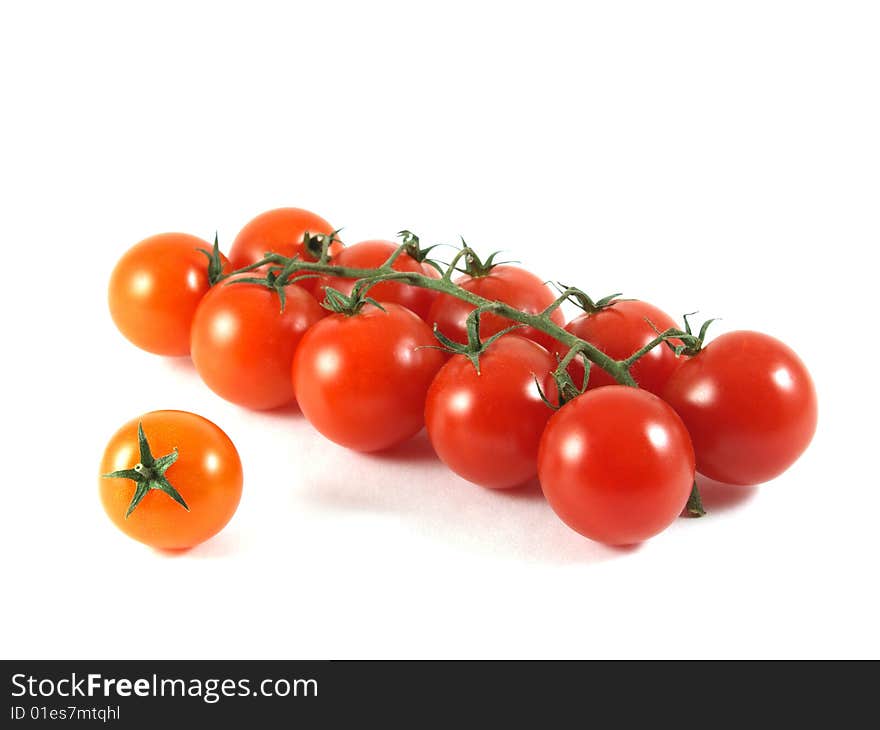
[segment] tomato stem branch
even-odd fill
[[[669,328],[647,343],[644,346],[622,361],[627,367],[631,367],[635,362],[656,347],[666,342],[671,338],[678,338],[686,335],[682,331],[676,328]]]
[[[567,348],[569,362],[575,355],[579,354],[605,371],[619,383],[630,386],[637,385],[630,373],[630,368],[636,360],[651,349],[664,341],[668,335],[656,339],[626,359],[617,361],[587,341],[579,338],[552,321],[549,316],[554,307],[537,314],[524,312],[502,302],[489,300],[459,286],[452,281],[452,275],[461,259],[475,255],[469,247],[461,248],[453,258],[442,277],[436,278],[417,272],[392,270],[391,266],[404,249],[402,245],[380,268],[356,268],[290,258],[277,254],[268,254],[261,260],[229,274],[235,274],[269,265],[282,268],[285,278],[306,274],[331,276],[357,280],[356,287],[361,294],[382,281],[397,281],[413,286],[431,290],[463,300],[484,312],[491,312],[519,324],[529,326],[550,336]]]

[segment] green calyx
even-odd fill
[[[314,235],[307,231],[303,237],[303,245],[305,249],[317,262],[326,263],[329,261],[329,249],[332,243],[341,241],[336,235],[343,229],[339,228],[328,234],[319,233]]]
[[[595,314],[611,306],[616,302],[629,300],[619,298],[623,295],[619,293],[610,294],[597,300],[593,299],[582,290],[578,288],[565,285],[558,282],[554,282],[554,286],[560,292],[560,296],[557,300],[560,304],[566,301],[570,302],[588,314]]]
[[[580,384],[575,384],[568,370],[569,365],[582,351],[581,345],[573,345],[559,362],[552,374],[557,387],[560,406],[582,394],[587,390],[592,364],[588,359],[581,357],[584,373]]]
[[[401,239],[402,252],[409,256],[419,263],[425,263],[431,266],[442,274],[444,270],[440,263],[429,258],[430,252],[444,244],[436,244],[426,247],[421,247],[419,236],[408,230],[404,229],[397,233],[397,237]]]
[[[223,269],[223,264],[219,248],[218,234],[215,231],[215,236],[212,250],[210,252],[201,248],[195,249],[206,257],[208,261],[207,270],[209,285],[213,286],[224,278]]]
[[[294,283],[301,279],[308,278],[314,278],[315,275],[307,275],[291,278],[291,274],[285,270],[288,268],[272,267],[267,272],[265,276],[241,277],[228,281],[226,285],[250,284],[264,287],[272,291],[278,296],[281,313],[285,310],[287,298],[285,287],[289,284]]]
[[[514,261],[496,261],[497,257],[503,252],[496,251],[489,255],[484,261],[479,257],[475,251],[468,246],[464,238],[460,238],[462,247],[459,252],[461,259],[464,263],[464,268],[459,268],[458,270],[474,278],[484,277],[489,275],[495,267],[506,264],[518,263]],[[457,255],[456,264],[459,257]]]
[[[680,345],[672,345],[672,343],[666,342],[672,347],[676,355],[680,355],[693,356],[700,352],[704,344],[705,339],[709,326],[718,318],[712,318],[703,322],[697,335],[694,335],[688,318],[696,313],[683,314],[685,329],[679,336],[673,338],[681,341]]]
[[[701,497],[695,480],[694,482],[691,493],[685,507],[685,513],[690,517],[698,518],[705,516],[706,512],[703,506]]]
[[[464,355],[472,364],[479,375],[480,372],[480,356],[497,340],[507,334],[525,325],[516,324],[506,328],[494,334],[485,340],[481,340],[480,333],[480,317],[483,312],[489,311],[494,307],[491,305],[474,309],[468,316],[466,321],[467,343],[462,343],[452,340],[441,332],[435,323],[433,331],[435,338],[442,344],[437,348],[455,355]]]
[[[331,287],[325,287],[325,299],[320,305],[334,313],[352,316],[358,314],[368,303],[386,312],[382,305],[372,297],[365,296],[366,287],[358,286],[362,282],[357,282],[352,291],[351,295],[346,295],[340,291]]]
[[[126,519],[136,509],[148,492],[156,490],[163,492],[189,512],[189,508],[182,496],[168,480],[165,474],[169,467],[176,462],[179,455],[177,449],[159,458],[154,458],[143,430],[142,423],[138,423],[139,457],[140,461],[133,468],[115,471],[101,476],[105,478],[121,478],[130,479],[135,482],[136,488],[125,515]]]
[[[582,394],[587,390],[592,363],[586,358],[581,358],[584,370],[584,374],[580,385],[574,382],[568,370],[569,363],[584,350],[579,344],[574,344],[560,361],[557,355],[558,364],[556,368],[551,374],[557,389],[557,403],[552,402],[548,399],[536,376],[535,381],[541,400],[553,410],[557,410],[570,401]]]
[[[657,334],[655,338],[624,360],[620,361],[628,370],[642,357],[655,347],[659,345],[665,345],[674,351],[676,356],[693,356],[699,353],[702,348],[708,328],[715,319],[710,319],[703,323],[698,335],[693,334],[688,318],[694,313],[683,315],[685,331],[674,327],[661,332],[649,318],[645,320]]]

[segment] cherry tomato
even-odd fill
[[[160,549],[183,549],[193,547],[218,533],[231,519],[239,504],[242,488],[242,466],[237,451],[227,435],[211,421],[192,413],[181,411],[154,411],[126,423],[110,439],[101,462],[101,474],[114,476],[99,478],[99,493],[105,511],[118,528],[134,539]],[[139,436],[139,423],[147,446],[146,454]]]
[[[111,315],[119,331],[137,347],[156,354],[172,356],[185,356],[189,354],[191,321],[198,304],[210,287],[208,275],[208,259],[204,254],[212,252],[212,245],[202,239],[183,233],[164,233],[147,238],[129,249],[118,262],[111,274],[108,301]],[[221,256],[225,271],[229,262]]]
[[[299,405],[307,420],[328,439],[352,449],[369,452],[387,448],[403,441],[418,432],[423,426],[426,393],[431,382],[444,360],[440,352],[432,347],[436,342],[429,327],[411,311],[395,303],[382,303],[385,311],[368,304],[356,315],[334,314],[318,322],[303,337],[295,354],[292,371],[294,388]]]
[[[686,428],[674,411],[658,397],[641,389],[614,385],[588,391],[565,405],[550,418],[540,444],[538,463],[539,480],[550,505],[561,519],[579,533],[603,543],[621,545],[641,542],[660,532],[673,522],[685,507],[692,488],[695,472],[694,451]]]
[[[296,256],[305,261],[317,261],[321,251],[310,250],[304,243],[305,233],[331,235],[335,230],[326,220],[307,210],[291,207],[270,210],[257,216],[245,225],[235,238],[230,249],[229,258],[234,270],[250,265],[264,258],[265,254],[270,251],[291,258]],[[314,295],[317,291],[317,278],[300,279],[298,284]],[[334,240],[329,249],[331,258],[341,251],[344,244]]]
[[[368,295],[378,301],[396,303],[406,307],[423,319],[427,319],[429,310],[437,294],[435,291],[412,286],[399,282],[390,281],[377,284],[369,289]],[[334,265],[353,268],[379,268],[398,247],[394,242],[379,240],[369,240],[352,245],[340,251],[333,259]],[[436,269],[428,264],[423,264],[404,253],[397,258],[393,265],[393,270],[420,273],[436,278],[440,276]],[[349,296],[356,280],[330,276],[324,279],[320,287],[329,286]]]
[[[534,477],[537,471],[537,455],[540,438],[552,411],[541,399],[535,379],[551,402],[555,395],[555,385],[550,373],[556,366],[555,358],[544,348],[530,340],[511,334],[494,341],[479,358],[479,372],[465,355],[456,355],[447,362],[435,377],[427,396],[425,419],[430,440],[440,459],[456,473],[469,481],[490,488],[514,487]]]
[[[286,285],[284,308],[277,292],[256,283],[232,283],[251,274],[236,276],[214,287],[205,297],[195,313],[192,329],[192,356],[195,367],[204,382],[216,393],[227,400],[250,409],[269,409],[282,406],[295,400],[290,375],[294,352],[305,331],[325,316],[326,312],[307,291],[295,284]]]
[[[749,331],[736,331],[719,336],[686,362],[672,375],[663,391],[663,397],[678,412],[691,434],[696,454],[697,469],[701,474],[720,482],[739,485],[754,485],[774,478],[790,467],[809,445],[817,426],[817,400],[814,385],[807,369],[795,353],[783,343],[765,334]]]
[[[466,290],[492,301],[500,301],[527,313],[538,314],[555,301],[554,293],[535,275],[521,268],[508,265],[499,265],[483,276],[464,275],[456,280],[457,284]],[[454,341],[467,343],[466,318],[475,307],[448,294],[440,294],[432,305],[427,322],[436,324],[441,332]],[[480,335],[484,339],[514,324],[511,320],[491,313],[481,314]],[[542,332],[529,327],[514,330],[519,335],[537,342],[551,351],[556,347],[556,340]],[[560,326],[564,326],[564,315],[557,308],[551,315],[551,320]]]
[[[651,304],[635,300],[622,300],[591,314],[585,313],[568,323],[564,328],[578,337],[591,343],[607,355],[618,360],[625,359],[655,338],[657,334],[650,322],[661,332],[678,326],[671,317]],[[640,387],[658,395],[671,374],[681,362],[670,347],[664,344],[653,348],[636,362],[631,369],[631,374]],[[593,388],[617,383],[613,378],[598,366],[592,366],[588,386]],[[581,385],[585,369],[579,359],[575,359],[568,369],[575,383]],[[556,351],[562,358],[567,351],[560,348],[557,342]]]

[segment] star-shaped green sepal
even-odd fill
[[[125,515],[125,519],[133,512],[148,492],[152,490],[158,490],[164,492],[189,512],[189,508],[182,496],[166,478],[165,472],[178,459],[178,452],[176,448],[170,453],[157,459],[153,457],[149,444],[145,436],[141,423],[138,424],[139,462],[133,468],[115,471],[101,476],[105,478],[123,478],[133,480],[136,484],[136,489]]]

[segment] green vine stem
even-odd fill
[[[571,352],[572,348],[613,377],[619,383],[631,386],[637,386],[629,371],[632,362],[611,358],[592,344],[575,336],[551,320],[547,311],[536,314],[524,312],[502,302],[489,300],[456,285],[451,279],[459,260],[473,254],[468,248],[460,249],[442,277],[435,278],[416,272],[396,271],[391,266],[403,250],[400,246],[383,265],[375,269],[352,268],[325,263],[304,261],[270,253],[261,260],[228,275],[249,271],[268,265],[281,268],[284,276],[294,277],[306,273],[317,275],[326,275],[357,280],[355,287],[361,293],[382,281],[399,281],[409,285],[432,290],[460,299],[478,308],[484,313],[490,312],[520,324],[530,326],[556,339]]]
[[[574,357],[581,355],[590,363],[595,364],[614,378],[619,384],[638,387],[629,370],[637,361],[655,347],[675,339],[681,343],[676,348],[677,352],[691,353],[699,350],[708,321],[697,336],[692,333],[689,325],[683,330],[672,328],[658,334],[653,340],[626,358],[618,360],[607,355],[591,343],[574,335],[551,320],[550,314],[569,298],[583,308],[596,311],[607,306],[620,295],[615,293],[594,303],[582,290],[572,287],[563,287],[560,295],[549,307],[537,314],[524,312],[502,302],[489,300],[456,285],[452,279],[463,259],[467,262],[481,261],[476,253],[465,244],[457,251],[451,262],[443,267],[436,265],[443,273],[438,279],[421,273],[395,270],[393,265],[399,256],[418,246],[418,237],[407,231],[402,233],[404,241],[379,268],[357,268],[340,266],[324,261],[307,261],[268,252],[264,258],[247,266],[224,275],[222,279],[268,266],[273,285],[280,287],[300,279],[331,276],[356,280],[352,295],[355,299],[366,299],[366,292],[373,286],[384,281],[395,281],[449,295],[471,304],[482,313],[490,312],[519,324],[531,327],[552,337],[567,349],[567,353],[560,363],[557,373],[565,369]],[[323,237],[324,256],[332,236]],[[488,270],[494,256],[479,264]]]

